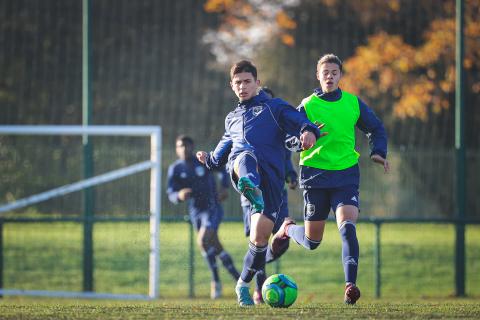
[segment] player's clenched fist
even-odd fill
[[[196,154],[196,156],[198,160],[199,161],[203,164],[205,164],[207,155],[208,154],[204,151],[197,151]]]
[[[307,150],[311,148],[316,142],[316,138],[314,134],[312,132],[308,131],[304,131],[300,136],[300,140],[302,147],[303,150]]]

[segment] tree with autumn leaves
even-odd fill
[[[368,92],[368,96],[372,99],[381,99],[385,96],[393,97],[395,102],[391,107],[391,113],[396,117],[403,118],[414,117],[426,121],[430,112],[438,113],[453,106],[451,97],[455,89],[455,23],[453,1],[446,5],[445,12],[452,12],[452,17],[441,19],[435,19],[424,32],[424,43],[416,47],[408,44],[400,36],[392,35],[382,32],[369,37],[367,45],[358,47],[354,56],[348,59],[345,65],[348,74],[344,80],[344,85],[354,92],[364,95]],[[465,20],[465,59],[463,64],[466,71],[469,75],[467,91],[476,94],[480,93],[480,79],[477,74],[480,67],[480,23],[478,19],[480,12],[480,1],[468,1]]]
[[[418,23],[415,32],[421,34],[421,43],[412,45],[399,24],[393,34],[385,31],[388,27],[382,28],[381,23],[386,24],[390,17],[397,15],[405,17],[403,23],[417,17],[408,15],[413,2],[396,0],[346,1],[335,0],[301,1],[208,0],[204,7],[206,11],[222,16],[220,27],[216,30],[210,30],[206,42],[211,45],[216,56],[222,62],[230,62],[240,58],[255,58],[267,43],[272,42],[291,48],[292,55],[289,59],[294,59],[296,43],[295,30],[302,21],[302,15],[309,14],[308,9],[315,3],[324,7],[323,19],[331,18],[328,14],[343,20],[341,14],[347,2],[353,11],[362,13],[356,22],[360,26],[380,31],[365,35],[365,44],[355,47],[352,55],[344,58],[346,72],[341,86],[346,90],[366,98],[383,110],[382,114],[395,119],[416,118],[426,122],[430,115],[452,108],[455,85],[455,1],[440,1],[424,0],[416,1],[416,6],[428,11],[430,21]],[[475,0],[467,0],[465,4],[465,56],[464,65],[467,76],[467,94],[476,95],[480,92],[480,77],[478,73],[480,66],[480,2]],[[312,36],[319,35],[327,30],[312,30]],[[479,102],[477,96],[474,101]]]
[[[344,61],[345,74],[340,88],[358,95],[376,110],[385,122],[392,147],[407,151],[410,156],[402,157],[400,170],[406,186],[414,182],[424,197],[429,197],[447,212],[452,212],[454,200],[451,195],[453,191],[452,153],[454,148],[455,58],[455,0],[372,0],[366,1],[344,0],[272,0],[258,1],[208,0],[203,7],[206,11],[219,16],[220,23],[217,29],[209,30],[204,42],[211,46],[212,52],[220,63],[227,64],[240,58],[249,58],[258,62],[263,80],[275,88],[279,88],[285,98],[295,103],[308,94],[317,83],[314,74],[315,63],[320,55],[330,52],[338,54]],[[463,64],[465,71],[465,96],[467,148],[475,158],[480,146],[480,137],[475,126],[480,123],[480,113],[476,110],[480,104],[480,2],[476,0],[465,0],[465,57]],[[480,161],[467,161],[469,176],[480,175]],[[475,211],[480,208],[480,202],[470,195],[470,207]],[[468,179],[468,192],[478,188],[474,179]],[[415,176],[415,182],[405,176]]]

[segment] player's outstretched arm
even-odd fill
[[[358,99],[359,103],[360,115],[357,121],[356,126],[363,132],[367,135],[369,142],[371,152],[370,155],[371,159],[377,163],[384,164],[386,160],[387,154],[387,137],[385,129],[382,122],[375,114],[373,110],[369,107],[360,99]],[[375,160],[371,157],[375,155],[379,156],[379,158],[375,157],[377,159]]]
[[[198,151],[196,155],[198,160],[209,170],[217,169],[225,165],[228,161],[228,157],[230,153],[233,143],[228,129],[230,121],[230,116],[227,116],[225,123],[225,131],[221,139],[215,148],[212,152],[208,153],[204,151]]]
[[[270,110],[276,119],[276,121],[280,128],[285,131],[289,135],[299,137],[302,148],[304,150],[311,148],[315,143],[317,138],[320,137],[320,131],[316,125],[309,121],[306,115],[300,112],[284,101],[280,99],[275,99],[277,108],[270,108]],[[306,133],[309,130],[310,134]]]
[[[302,148],[302,144],[300,140],[300,139],[295,136],[289,136],[285,141],[285,148],[290,151],[293,152],[300,152],[304,150],[306,150]],[[316,120],[314,123],[318,128],[320,131],[319,139],[320,138],[329,134],[327,133],[329,132],[324,132],[320,130],[326,125],[323,123],[318,123]]]
[[[384,167],[384,173],[389,173],[390,171],[390,166],[388,160],[387,160],[381,156],[377,154],[374,154],[370,157],[373,162],[380,164]]]

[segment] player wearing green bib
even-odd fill
[[[342,242],[343,265],[346,282],[344,300],[346,304],[355,304],[360,296],[360,291],[356,285],[359,253],[359,248],[356,232],[356,223],[359,212],[359,172],[358,163],[359,153],[355,151],[355,126],[364,132],[369,139],[371,151],[370,158],[384,167],[385,174],[390,170],[387,158],[387,138],[383,124],[366,104],[356,96],[341,90],[338,86],[342,73],[342,63],[338,57],[332,54],[326,54],[317,63],[317,78],[320,83],[320,88],[316,89],[313,94],[303,100],[298,111],[305,113],[310,121],[321,125],[322,130],[329,133],[321,137],[312,148],[301,152],[300,161],[300,187],[304,189],[304,226],[297,226],[293,220],[286,220],[271,242],[290,237],[297,243],[310,250],[316,249],[322,241],[326,220],[331,209],[334,212]],[[291,147],[299,144],[294,138],[286,145]]]
[[[322,99],[315,93],[306,98],[302,102],[303,108],[309,119],[313,119],[319,123],[324,123],[323,131],[324,130],[330,133],[318,141],[314,148],[305,151],[301,153],[300,165],[329,170],[342,170],[357,164],[359,155],[355,150],[355,133],[354,129],[360,115],[358,97],[343,91],[340,99],[336,101],[327,101]]]

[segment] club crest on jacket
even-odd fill
[[[252,112],[255,117],[263,111],[263,106],[259,105],[260,106],[256,106],[252,107]]]

